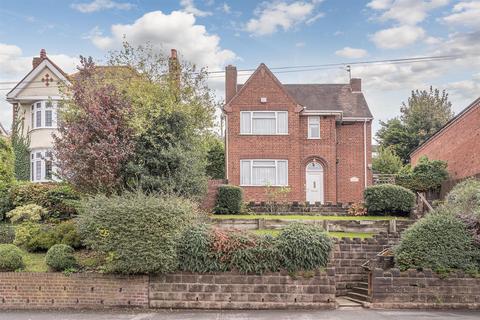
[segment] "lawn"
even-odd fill
[[[329,235],[334,238],[344,238],[342,237],[351,238],[360,238],[362,239],[369,238],[373,237],[374,233],[360,232],[328,232]],[[253,230],[250,232],[260,235],[267,235],[276,236],[282,231],[278,229],[261,229],[259,230]]]
[[[302,215],[282,215],[260,214],[255,214],[251,215],[245,214],[243,215],[211,215],[210,217],[214,219],[268,219],[297,220],[348,220],[346,221],[355,220],[395,220],[393,219],[402,220],[408,220],[408,217],[384,216],[324,216]]]
[[[25,269],[21,271],[30,272],[47,272],[48,268],[45,262],[45,253],[31,253],[24,251],[23,258],[25,265]]]

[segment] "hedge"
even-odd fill
[[[217,214],[235,214],[240,213],[242,209],[243,199],[243,191],[240,187],[236,186],[228,185],[222,185],[218,187],[218,192],[216,204],[214,211]]]
[[[381,184],[378,185],[367,187],[364,192],[364,198],[365,206],[369,214],[380,215],[391,214],[408,215],[414,207],[415,203],[415,195],[412,191],[400,186],[389,184]]]
[[[102,195],[97,195],[82,202],[78,219],[78,229],[85,244],[92,249],[108,256],[106,270],[111,273],[134,274],[164,273],[174,271],[177,265],[176,247],[180,237],[184,230],[190,230],[196,211],[196,206],[189,200],[174,196],[161,196],[153,194],[146,195],[140,192],[127,192],[121,195],[113,195],[109,197]]]

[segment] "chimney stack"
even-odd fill
[[[237,69],[235,66],[229,65],[225,67],[225,103],[227,103],[235,96],[237,89]]]
[[[180,84],[180,66],[177,55],[177,50],[175,49],[171,49],[171,52],[168,63],[169,69],[169,74],[171,81],[175,83],[176,87],[179,88]]]
[[[46,54],[46,50],[45,49],[41,49],[40,52],[40,56],[38,57],[33,57],[32,64],[33,69],[37,67],[47,56]]]
[[[350,84],[352,93],[353,92],[361,92],[361,79],[359,78],[353,78],[351,79],[350,80]]]

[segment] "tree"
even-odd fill
[[[379,147],[378,155],[372,159],[373,171],[377,173],[388,174],[395,174],[399,172],[403,165],[402,160],[394,152],[391,147]]]
[[[210,139],[207,139],[207,160],[206,173],[210,178],[215,179],[225,179],[225,150],[223,142],[219,137],[212,135]]]
[[[128,125],[128,120],[132,109],[129,99],[114,86],[105,81],[104,73],[99,71],[91,59],[81,58],[81,65],[71,87],[68,91],[64,105],[60,110],[60,119],[58,129],[58,134],[54,136],[55,150],[55,155],[58,162],[59,176],[82,191],[89,192],[103,192],[110,193],[118,190],[121,184],[123,168],[133,151],[133,131]]]
[[[17,117],[14,122],[13,126],[11,142],[14,155],[14,170],[15,178],[20,181],[26,181],[30,180],[30,137],[28,133],[24,136],[24,112],[20,117],[20,109],[18,105],[16,111]]]
[[[12,183],[14,179],[14,157],[12,148],[10,142],[5,137],[0,137],[0,184],[7,184],[7,185]]]
[[[401,158],[404,163],[409,162],[409,155],[413,150],[443,127],[453,116],[451,108],[451,103],[448,99],[448,94],[444,91],[440,92],[440,90],[430,87],[429,91],[425,90],[418,90],[412,91],[407,103],[403,102],[400,109],[401,115],[399,119],[395,118],[391,119],[386,122],[380,122],[382,127],[377,133],[377,139],[382,147],[391,147],[396,154]]]
[[[414,167],[409,164],[400,170],[396,180],[397,184],[410,189],[414,191],[418,191],[422,192],[430,190],[438,190],[443,182],[448,178],[447,164],[445,161],[437,160],[430,160],[425,155],[419,159],[419,163]]]

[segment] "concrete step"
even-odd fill
[[[336,297],[336,300],[339,308],[360,308],[363,306],[361,302],[357,301],[355,301],[345,296],[338,296],[340,297]]]
[[[345,297],[350,298],[356,300],[354,301],[367,302],[371,302],[371,297],[367,295],[363,294],[357,293],[350,291],[351,292],[347,292],[347,296]]]
[[[353,287],[351,290],[351,292],[360,294],[368,296],[368,286],[367,288],[361,287]]]
[[[355,287],[368,289],[368,282],[360,282],[358,283],[357,283]]]

